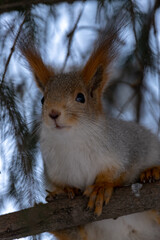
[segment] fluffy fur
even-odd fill
[[[123,172],[126,172],[125,184],[132,182],[137,178],[142,171],[150,167],[160,164],[160,145],[155,136],[143,128],[135,124],[113,119],[107,119],[107,121],[103,119],[99,124],[87,124],[84,120],[84,125],[73,126],[73,129],[52,129],[44,124],[42,124],[41,141],[41,148],[48,176],[52,184],[52,190],[54,190],[54,184],[68,185],[79,188],[83,191],[89,185],[93,184],[98,173],[104,169],[117,169],[116,175],[118,175]],[[158,216],[149,211],[150,212],[139,213],[121,217],[116,220],[105,220],[89,224],[84,227],[86,234],[88,240],[104,240],[108,239],[113,240],[158,240],[160,235],[160,226],[157,220]],[[68,233],[69,239],[78,239],[78,237],[72,238],[72,233]],[[76,232],[80,232],[78,228]],[[101,126],[107,126],[104,128]]]

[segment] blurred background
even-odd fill
[[[145,126],[158,135],[160,131],[160,0],[112,0],[76,1],[32,0],[28,1],[22,0],[4,0],[0,2],[0,214],[14,211],[32,206],[36,203],[45,202],[45,194],[43,167],[38,141],[39,137],[39,127],[41,119],[41,102],[42,94],[37,88],[33,80],[33,76],[27,64],[18,51],[16,47],[17,40],[21,32],[25,29],[31,33],[32,40],[40,51],[43,59],[46,63],[53,66],[56,72],[82,68],[89,57],[94,48],[94,44],[98,38],[99,34],[110,21],[117,24],[115,20],[117,15],[121,16],[125,15],[126,23],[121,32],[121,45],[119,57],[114,64],[109,83],[105,93],[106,110],[108,115],[130,121],[134,121]],[[41,234],[42,235],[26,238],[29,239],[53,239],[52,236]]]

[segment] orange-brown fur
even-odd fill
[[[76,196],[77,196],[81,194],[81,190],[77,188],[69,186],[64,186],[60,185],[62,186],[58,185],[60,186],[56,185],[58,186],[54,185],[56,186],[54,191],[51,192],[47,190],[48,194],[48,196],[46,198],[47,201],[49,202],[53,200],[57,195],[61,195],[62,193],[62,195],[67,194],[70,199],[72,199]]]
[[[160,180],[160,167],[158,166],[156,167],[150,168],[145,171],[141,173],[140,177],[140,181],[143,183],[144,182],[151,182],[155,181]]]
[[[39,53],[35,47],[30,48],[30,49],[25,46],[22,45],[20,46],[22,54],[24,55],[28,62],[31,67],[32,72],[34,73],[37,81],[37,84],[41,89],[42,85],[42,81],[44,85],[45,85],[50,78],[54,76],[54,74],[53,69],[49,66],[45,65]]]
[[[159,212],[155,210],[150,210],[150,212],[149,210],[150,214],[154,216],[154,218],[159,225],[160,223],[160,212]]]
[[[63,230],[55,232],[52,233],[61,240],[90,240],[87,237],[87,235],[83,226],[77,226],[79,227]]]

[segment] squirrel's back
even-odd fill
[[[107,138],[110,142],[113,149],[117,152],[121,162],[124,162],[124,166],[126,166],[126,170],[131,165],[130,171],[130,181],[133,182],[136,175],[138,176],[145,169],[157,166],[160,158],[160,143],[157,137],[149,130],[138,124],[133,122],[129,122],[118,119],[108,118],[107,124],[108,126],[107,135],[106,133]],[[132,180],[132,178],[132,174],[134,176]],[[135,176],[134,175],[135,171]]]

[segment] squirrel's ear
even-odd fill
[[[82,75],[84,83],[88,87],[91,92],[96,91],[100,96],[104,90],[109,78],[109,74],[112,62],[117,57],[119,50],[120,43],[119,34],[120,30],[124,24],[122,20],[119,25],[118,23],[118,19],[115,23],[115,25],[112,21],[109,26],[103,31],[95,47],[93,48],[95,49],[86,64],[82,71]]]
[[[30,67],[35,77],[36,82],[41,91],[44,91],[44,89],[49,79],[54,76],[54,72],[52,68],[51,67],[46,65],[43,61],[40,54],[36,48],[31,44],[25,44],[27,43],[23,41],[19,41],[18,46],[18,48],[29,64]]]
[[[109,67],[111,64],[116,55],[116,50],[114,44],[115,33],[113,33],[112,36],[106,36],[106,39],[103,41],[99,40],[98,45],[96,49],[92,54],[87,63],[82,71],[82,74],[85,85],[90,88],[91,93],[92,92],[96,90],[101,94],[105,87],[109,77]]]
[[[98,91],[100,95],[101,94],[107,82],[108,78],[106,68],[107,66],[106,62],[101,59],[102,56],[99,55],[97,51],[96,54],[91,56],[89,60],[84,68],[82,72],[82,76],[85,84],[90,93],[91,96],[93,96],[94,91]]]
[[[97,69],[94,75],[89,82],[90,83],[86,85],[88,85],[87,87],[89,91],[90,96],[93,97],[95,91],[98,90],[98,91],[100,95],[103,89],[103,85],[104,85],[106,81],[103,81],[104,75],[103,77],[104,71],[104,69],[102,65],[100,65]]]

